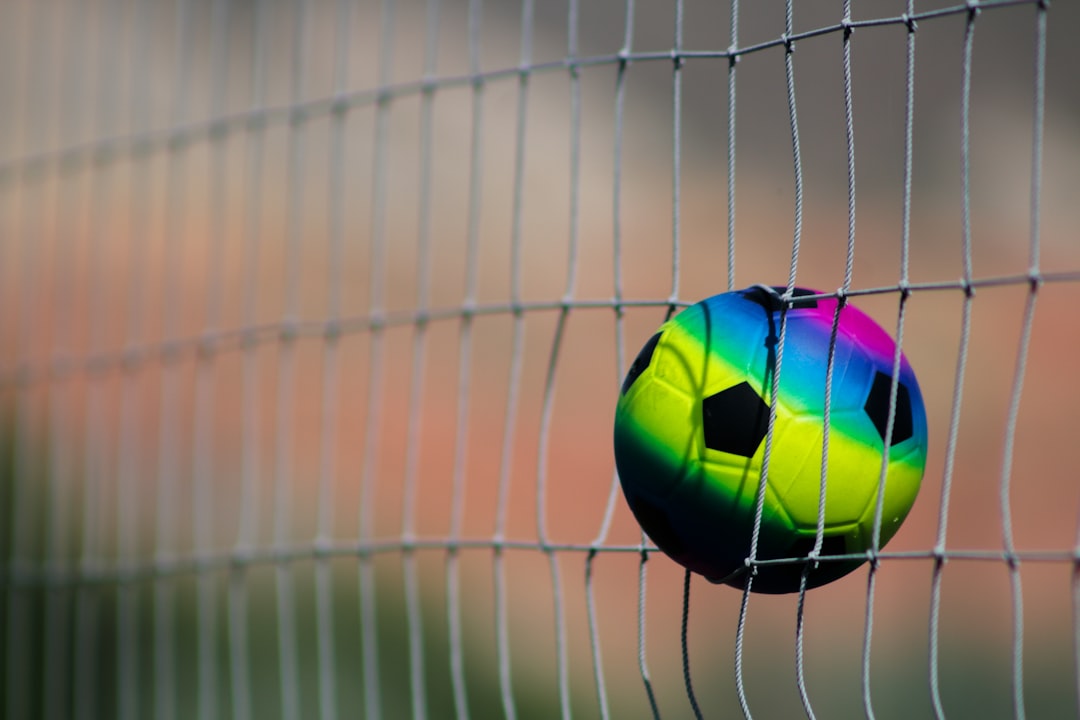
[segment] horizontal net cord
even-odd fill
[[[680,64],[689,59],[732,59],[784,45],[790,51],[795,42],[834,33],[850,33],[853,29],[902,25],[913,32],[918,21],[1011,6],[1042,4],[1046,0],[986,0],[934,10],[888,17],[845,21],[798,33],[786,34],[749,46],[719,50],[671,50],[611,53],[593,56],[582,56],[460,75],[436,76],[278,105],[260,105],[241,111],[153,130],[124,133],[0,161],[0,189],[18,180],[46,176],[53,170],[71,170],[87,162],[106,164],[118,156],[145,156],[165,149],[174,150],[201,140],[219,140],[238,130],[261,129],[274,124],[300,124],[312,119],[345,112],[358,107],[385,104],[397,98],[427,94],[436,90],[483,85],[494,81],[519,78],[523,75],[570,70],[571,74],[590,66],[619,65],[635,62],[664,61]]]
[[[277,342],[283,344],[303,339],[333,340],[391,327],[423,326],[431,322],[455,321],[479,316],[520,315],[533,312],[595,309],[621,311],[631,308],[685,308],[695,303],[668,298],[634,300],[622,299],[565,299],[507,302],[379,313],[325,320],[288,320],[201,333],[197,335],[131,346],[113,351],[80,355],[56,354],[46,363],[27,363],[0,370],[0,391],[65,380],[78,375],[96,376],[119,370],[132,372],[152,363],[168,365],[190,356],[210,358],[226,352],[244,350]],[[960,291],[969,295],[982,288],[1080,282],[1080,269],[1069,271],[1023,273],[944,281],[905,283],[808,295],[803,299],[821,299],[902,293],[910,294],[934,291]]]
[[[254,547],[250,549],[186,554],[139,563],[113,563],[99,559],[78,564],[74,562],[43,567],[22,559],[9,565],[6,581],[12,588],[61,587],[142,582],[186,575],[200,576],[223,570],[244,570],[256,567],[351,558],[361,559],[377,555],[432,551],[456,553],[463,550],[533,551],[546,554],[579,553],[594,557],[601,554],[636,554],[645,558],[661,551],[654,545],[603,545],[486,538],[474,539],[452,538],[418,538],[407,540],[396,538],[361,542],[309,543],[280,547]],[[1080,568],[1080,548],[1069,550],[1016,550],[1012,551],[975,549],[888,551],[820,556],[814,559],[815,563],[848,562],[855,560],[929,560],[939,564],[954,561],[1003,563],[1014,566],[1024,563],[1070,563]],[[754,559],[752,566],[804,565],[807,561],[806,555],[772,559]]]

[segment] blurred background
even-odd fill
[[[7,0],[0,14],[0,408],[0,714],[4,717],[690,717],[680,644],[684,572],[660,553],[641,551],[643,538],[615,482],[610,423],[624,368],[674,305],[755,283],[786,284],[795,256],[797,284],[832,292],[845,282],[849,211],[841,1],[797,3],[793,31],[832,30],[796,40],[792,57],[802,188],[799,226],[785,63],[785,3],[652,2],[108,0]],[[1074,566],[1080,479],[1076,471],[1080,336],[1080,86],[1076,4],[985,3],[979,12],[915,2],[909,247],[903,249],[906,71],[909,34],[905,2],[852,3],[852,20],[895,19],[849,34],[856,199],[851,289],[894,288],[854,299],[895,336],[902,279],[916,286],[905,306],[902,347],[919,376],[930,419],[930,453],[921,495],[889,549],[915,555],[882,559],[870,596],[866,568],[806,595],[804,665],[807,694],[817,717],[862,717],[865,690],[877,718],[933,717],[933,676],[946,716],[1014,718],[1019,696],[1031,718],[1078,714]],[[758,717],[800,716],[795,657],[797,596],[753,596],[748,607],[742,674],[750,710]],[[704,716],[738,716],[735,640],[742,593],[694,578],[689,592],[688,661]],[[729,229],[729,81],[735,73],[734,220]],[[1010,462],[1008,420],[1021,348],[1027,348]],[[1036,103],[1039,18],[1045,18],[1045,103]],[[862,671],[868,597],[873,611],[868,689]],[[1017,592],[1001,552],[1010,541],[1020,554]],[[970,121],[964,126],[965,40],[970,41]],[[1033,149],[1041,126],[1041,185],[1033,185]],[[717,52],[766,44],[733,64]],[[933,583],[939,535],[948,559]],[[970,250],[965,252],[965,197],[970,210]],[[968,301],[959,279],[978,285]]]

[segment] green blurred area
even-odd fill
[[[166,647],[175,717],[198,717],[201,691],[213,700],[211,714],[234,718],[233,673],[239,661],[250,682],[250,716],[268,719],[282,716],[279,591],[284,586],[294,604],[296,685],[302,717],[320,716],[321,676],[316,568],[323,562],[333,578],[331,602],[333,697],[340,717],[361,717],[365,706],[358,558],[311,559],[277,565],[263,564],[118,582],[77,584],[13,583],[11,530],[16,497],[29,522],[26,570],[40,570],[49,526],[45,492],[48,467],[40,450],[17,463],[12,431],[0,431],[0,609],[0,718],[45,718],[49,709],[65,717],[119,717],[123,700],[133,701],[134,717],[155,716],[158,651]],[[944,627],[940,655],[941,700],[949,718],[1014,718],[1010,659],[996,639],[960,641]],[[414,717],[414,690],[410,684],[410,629],[403,592],[402,554],[376,556],[378,684],[383,718]],[[876,718],[932,718],[926,637],[910,637],[905,646],[886,641],[870,666]],[[423,696],[428,718],[455,718],[444,575],[422,571],[444,563],[445,551],[418,551],[434,561],[421,563]],[[752,633],[744,650],[746,690],[756,718],[797,717],[804,713],[791,678],[793,643],[755,642]],[[817,717],[863,717],[861,665],[850,647],[823,654],[810,647],[820,640],[808,639],[806,682]],[[1064,644],[1049,652],[1028,650],[1023,667],[1028,718],[1064,718],[1076,715],[1073,661]],[[707,636],[691,635],[691,673],[697,699],[706,717],[739,715],[733,680],[733,647],[716,647]],[[466,625],[462,651],[468,711],[475,718],[503,717],[499,670],[490,636],[475,638]],[[559,717],[560,703],[552,672],[535,673],[531,650],[513,642],[522,628],[511,622],[513,708],[522,720]],[[652,716],[640,675],[613,672],[608,666],[604,678],[613,718],[644,718]],[[653,657],[650,673],[662,717],[685,717],[691,714],[680,668],[658,664]],[[581,658],[571,658],[571,705],[574,717],[600,717],[593,675]],[[230,643],[239,623],[247,632],[247,645],[234,657]],[[120,621],[121,607],[135,608],[126,641]],[[157,626],[156,609],[165,607],[169,623]],[[33,467],[32,475],[16,476],[16,467]],[[125,658],[120,645],[125,642],[135,654]],[[209,601],[200,617],[200,591]],[[475,590],[465,589],[462,598],[468,604]],[[710,612],[699,603],[693,611]]]

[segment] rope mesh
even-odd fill
[[[889,14],[870,3],[676,4],[406,0],[265,3],[103,0],[45,3],[22,0],[0,9],[0,90],[10,99],[0,132],[0,717],[642,717],[719,716],[1016,717],[1077,712],[1080,585],[1070,433],[1080,389],[1065,360],[1080,350],[1073,309],[1080,300],[1077,205],[1055,188],[1075,186],[1080,148],[1068,131],[1080,108],[1066,69],[1080,60],[1067,29],[1077,11],[1038,0],[991,0]],[[704,296],[755,283],[830,288],[817,294],[864,308],[897,337],[884,438],[892,438],[902,348],[920,376],[929,409],[931,455],[918,504],[891,545],[880,549],[885,471],[881,467],[870,553],[822,557],[830,431],[823,431],[817,537],[808,557],[756,558],[765,493],[760,486],[746,591],[694,581],[645,537],[623,501],[611,460],[610,415],[627,360],[663,320]],[[770,597],[751,592],[758,568],[788,563],[804,569],[798,595]],[[853,576],[807,591],[811,564],[869,559]],[[770,396],[779,393],[786,320],[781,320]],[[834,321],[824,398],[830,419],[837,327]],[[763,464],[768,474],[775,414],[771,414]]]

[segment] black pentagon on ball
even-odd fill
[[[746,457],[752,457],[767,432],[769,407],[747,381],[702,399],[702,414],[704,441],[707,448]]]
[[[890,390],[892,381],[891,375],[877,371],[863,409],[873,423],[884,443],[888,419]],[[913,420],[911,403],[908,388],[900,382],[897,387],[895,418],[890,445],[897,445],[913,436]]]
[[[662,333],[656,333],[648,340],[631,365],[623,382],[620,393],[625,394],[633,384],[634,382],[649,365]]]

